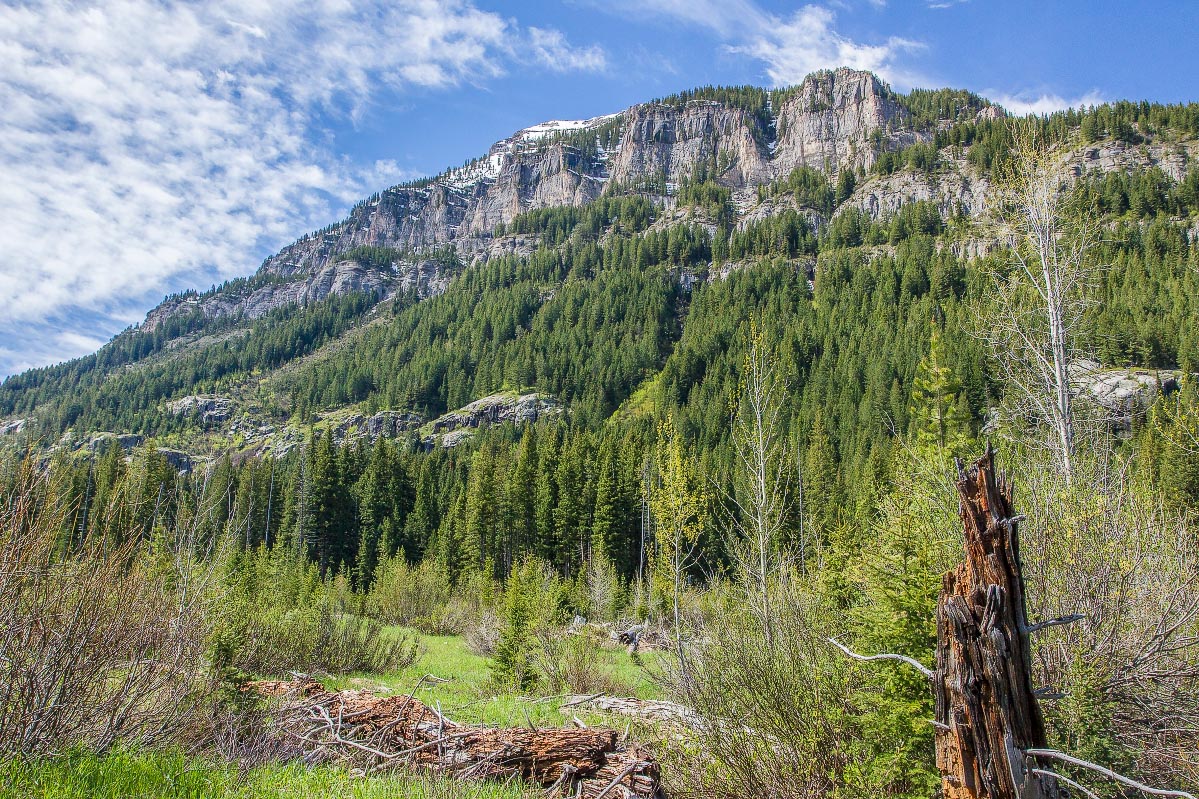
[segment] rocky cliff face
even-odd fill
[[[674,188],[703,166],[733,192],[741,223],[769,216],[788,202],[777,198],[759,204],[755,189],[804,165],[834,176],[847,169],[869,171],[881,152],[932,140],[933,130],[915,126],[908,108],[872,73],[843,69],[812,74],[800,86],[770,95],[778,104],[754,111],[710,100],[655,102],[636,106],[621,113],[577,122],[547,122],[518,132],[492,146],[487,155],[429,180],[392,187],[356,206],[345,220],[297,241],[266,260],[250,286],[172,299],[150,313],[145,326],[152,327],[174,314],[198,309],[209,318],[238,314],[253,319],[285,304],[317,301],[335,293],[366,292],[382,299],[399,290],[415,289],[421,297],[440,293],[453,275],[445,259],[434,257],[439,249],[452,245],[460,261],[531,252],[537,242],[518,236],[492,237],[495,228],[527,210],[558,206],[580,206],[596,200],[609,182],[647,192],[669,209]],[[861,181],[847,204],[883,218],[914,199],[936,202],[945,217],[960,211],[976,216],[983,212],[990,183],[959,154],[944,150],[941,165],[932,175],[905,170]],[[1076,177],[1093,170],[1135,170],[1156,166],[1178,180],[1199,154],[1196,145],[1129,144],[1109,140],[1067,153],[1063,169]],[[361,246],[394,248],[398,256],[388,267],[346,259],[346,254]],[[997,106],[985,106],[977,116],[995,119],[1003,113]],[[828,220],[811,216],[816,227]]]
[[[787,174],[799,165],[835,173],[844,168],[870,167],[880,147],[895,148],[920,139],[922,135],[905,128],[906,116],[883,83],[870,73],[843,69],[812,75],[765,117],[712,101],[639,105],[619,114],[576,122],[549,122],[526,129],[493,145],[487,155],[428,181],[393,187],[355,207],[347,219],[321,232],[307,235],[265,261],[259,274],[271,278],[252,290],[177,298],[150,312],[145,325],[152,328],[170,315],[199,307],[208,318],[238,313],[254,319],[284,304],[320,300],[332,294],[363,290],[383,298],[398,289],[416,286],[423,295],[438,293],[448,278],[438,262],[420,256],[452,243],[462,258],[487,257],[497,250],[490,236],[495,227],[532,208],[585,205],[598,197],[609,180],[628,186],[667,183],[667,190],[692,175],[700,164],[717,164],[720,181],[735,189],[751,188]],[[388,247],[411,254],[383,270],[340,258],[358,246]],[[576,146],[583,136],[605,130],[610,148]]]
[[[905,110],[893,100],[887,88],[872,73],[843,69],[808,77],[795,93],[779,109],[776,123],[777,139],[772,166],[775,175],[785,175],[798,166],[806,166],[834,174],[845,168],[871,168],[881,147],[892,150],[931,138],[931,133],[912,130]]]

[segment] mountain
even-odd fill
[[[393,187],[358,204],[347,219],[303,238],[266,260],[256,277],[275,281],[244,294],[224,291],[199,299],[189,296],[172,299],[149,314],[145,326],[152,328],[174,313],[199,307],[209,317],[244,311],[251,319],[286,304],[359,291],[380,293],[412,287],[429,294],[444,288],[441,271],[427,253],[450,244],[466,260],[520,249],[520,239],[494,236],[495,229],[529,210],[590,204],[611,185],[655,195],[667,203],[675,188],[706,166],[719,173],[720,184],[742,193],[790,174],[796,167],[810,167],[834,176],[846,169],[870,169],[881,152],[931,140],[935,130],[873,74],[842,69],[809,77],[801,86],[785,90],[696,90],[586,121],[552,121],[526,128],[493,145],[487,154],[433,178]],[[996,118],[1000,109],[965,93],[958,93],[953,119]],[[364,246],[398,250],[392,275],[374,268],[361,257]]]
[[[965,222],[985,212],[992,179],[1010,145],[1010,120],[1002,108],[969,92],[945,89],[897,94],[871,73],[842,69],[812,75],[787,89],[700,88],[585,121],[552,121],[526,128],[493,145],[487,154],[432,178],[391,187],[357,204],[346,219],[305,236],[267,259],[255,274],[206,292],[175,294],[93,356],[11,377],[0,386],[0,435],[40,435],[69,449],[95,447],[114,435],[130,445],[145,436],[191,454],[287,452],[316,424],[345,437],[411,436],[445,444],[437,418],[491,396],[492,419],[466,414],[468,428],[526,416],[528,402],[592,424],[648,402],[685,403],[724,355],[709,348],[693,364],[675,364],[693,336],[700,286],[762,264],[784,265],[802,277],[801,293],[835,288],[844,257],[851,272],[928,239],[922,259],[985,255],[989,248]],[[1041,125],[1058,140],[1067,177],[1086,184],[1123,222],[1142,226],[1156,217],[1170,217],[1195,237],[1193,187],[1199,117],[1195,107],[1122,103],[1049,117]],[[1153,367],[1178,365],[1177,345],[1109,345],[1113,360]],[[971,409],[981,418],[992,389],[976,378]],[[890,365],[900,394],[911,379],[912,363]],[[961,283],[962,261],[932,277]],[[772,301],[760,295],[744,308],[752,315]]]

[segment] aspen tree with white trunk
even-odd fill
[[[658,592],[669,599],[676,653],[680,669],[685,676],[687,672],[683,639],[682,598],[686,588],[689,569],[694,565],[701,536],[707,524],[708,514],[708,497],[698,485],[696,466],[686,454],[670,417],[666,418],[659,426],[656,454],[656,469],[658,480],[649,486],[649,504],[655,523],[655,550],[651,562],[652,576]]]
[[[993,235],[1006,250],[1005,268],[994,270],[993,312],[984,315],[984,334],[996,351],[996,362],[1005,374],[1009,409],[1019,418],[1046,427],[1045,445],[1053,452],[1058,467],[1068,482],[1072,479],[1079,435],[1078,416],[1071,385],[1079,380],[1085,359],[1078,349],[1078,339],[1088,302],[1089,289],[1099,268],[1089,256],[1098,234],[1094,216],[1079,205],[1071,191],[1063,155],[1048,142],[1036,119],[1016,123],[1011,161],[1003,179],[998,182],[992,208]]]
[[[791,465],[794,460],[785,431],[781,412],[786,390],[762,331],[753,324],[749,351],[746,356],[734,406],[736,415],[732,435],[734,454],[733,489],[727,498],[727,526],[731,534],[730,549],[743,582],[749,606],[760,619],[768,647],[774,644],[771,587],[786,575],[786,558],[782,550],[782,540],[792,501]]]

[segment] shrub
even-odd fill
[[[687,672],[666,675],[677,697],[698,712],[702,720],[669,758],[678,761],[678,773],[692,775],[701,794],[729,797],[805,797],[830,795],[844,780],[852,759],[847,747],[856,737],[848,698],[852,695],[851,666],[827,643],[832,615],[809,593],[793,587],[776,587],[772,644],[767,644],[761,620],[733,596],[705,618],[704,636],[690,647]]]
[[[602,667],[599,656],[602,634],[593,628],[584,627],[574,632],[566,632],[544,629],[537,632],[536,636],[538,644],[534,652],[533,661],[540,675],[543,686],[550,693],[596,694],[600,693],[618,695],[632,693],[632,688],[620,682],[609,670]]]
[[[360,597],[350,590],[345,580],[337,577],[321,582],[314,567],[292,553],[277,549],[236,555],[227,572],[225,594],[228,609],[226,621],[214,636],[214,658],[218,667],[231,672],[228,676],[238,679],[245,675],[284,676],[291,672],[343,674],[358,671],[383,672],[411,665],[419,655],[420,645],[410,635],[389,635],[381,621],[345,611],[358,607]]]
[[[428,559],[414,568],[401,556],[386,560],[379,565],[376,578],[366,602],[368,613],[388,623],[411,626],[430,634],[456,634],[465,614],[459,609],[450,612],[451,588],[449,574],[442,564]]]
[[[156,543],[156,552],[145,554],[140,543],[86,542],[66,554],[58,535],[62,527],[62,509],[55,507],[52,482],[27,461],[21,464],[0,498],[0,752],[47,753],[77,747],[103,751],[120,741],[155,744],[171,740],[202,717],[217,688],[206,659],[208,634],[217,615],[215,566],[198,563],[191,555],[195,542],[185,538],[168,542],[164,533]]]

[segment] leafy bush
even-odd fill
[[[448,571],[438,561],[428,560],[415,567],[408,564],[401,555],[387,560],[380,564],[375,581],[367,598],[367,609],[370,614],[390,624],[413,626],[426,634],[443,635],[460,634],[466,626],[467,614],[463,607],[451,607],[451,586]]]
[[[314,566],[279,548],[236,555],[226,575],[227,620],[214,637],[214,659],[218,667],[232,672],[234,679],[245,675],[284,676],[291,672],[344,674],[357,671],[385,672],[411,665],[419,655],[419,643],[409,635],[389,635],[380,620],[358,616],[359,595],[354,593],[343,575],[321,581]]]
[[[72,548],[60,540],[62,509],[46,499],[52,495],[51,481],[30,459],[16,466],[14,474],[0,474],[0,753],[42,754],[75,747],[104,751],[121,742],[156,744],[170,741],[203,718],[217,688],[205,659],[208,632],[217,622],[217,606],[213,600],[217,579],[212,565],[198,563],[190,554],[193,542],[160,536],[154,551],[144,551],[138,542],[87,541]]]
[[[595,628],[585,627],[573,632],[542,630],[536,632],[537,646],[534,652],[533,661],[541,677],[540,684],[549,693],[597,694],[601,693],[615,695],[632,694],[632,687],[620,682],[608,669],[603,668],[599,659],[601,635]]]
[[[856,738],[849,701],[853,687],[851,668],[824,639],[833,633],[834,612],[810,593],[794,586],[776,587],[772,643],[768,645],[760,617],[748,612],[739,595],[731,594],[707,615],[703,638],[695,642],[689,654],[687,669],[666,675],[677,696],[700,714],[703,722],[692,730],[689,737],[671,743],[678,748],[668,756],[701,794],[728,797],[796,797],[829,796],[846,778],[852,759],[847,746]]]

